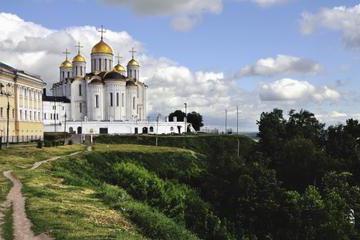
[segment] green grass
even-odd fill
[[[2,225],[2,236],[4,240],[13,240],[13,218],[12,213],[13,215],[13,210],[12,206],[8,206],[10,207],[6,209],[4,213],[4,217],[3,221],[4,221]]]
[[[45,231],[57,239],[77,240],[86,239],[145,239],[138,232],[135,226],[120,213],[112,209],[105,204],[96,196],[96,192],[91,188],[64,184],[63,179],[53,176],[51,169],[51,164],[47,164],[39,170],[23,172],[21,181],[24,183],[24,192],[27,200],[26,205],[28,215],[34,224],[33,229],[37,235]]]

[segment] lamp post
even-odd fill
[[[187,103],[184,103],[185,108],[185,112],[184,123],[185,125],[184,128],[185,126],[184,130],[184,134],[188,133],[187,132]]]
[[[66,145],[66,125],[67,115],[65,111],[64,120],[64,145]]]
[[[157,123],[156,138],[156,146],[158,146],[158,129],[159,125],[158,127],[159,123],[159,119],[161,116],[161,114],[159,114],[158,113],[157,117],[156,121],[157,119]]]
[[[0,84],[0,95],[6,96],[7,98],[7,122],[6,139],[6,147],[9,147],[9,121],[10,107],[9,98],[11,95],[12,94],[8,91],[5,91],[3,90],[4,86],[1,82]],[[11,86],[9,82],[7,85],[9,87]]]

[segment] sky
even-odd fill
[[[89,60],[92,46],[98,43],[100,36],[96,29],[102,25],[106,28],[105,39],[115,51],[123,56],[122,65],[131,59],[129,51],[134,46],[137,50],[136,56],[141,65],[141,79],[149,86],[148,93],[149,111],[150,117],[160,113],[164,116],[177,109],[183,109],[186,101],[189,111],[197,111],[203,115],[206,126],[223,129],[226,108],[228,112],[228,126],[236,127],[236,106],[240,107],[239,131],[256,131],[256,122],[262,112],[268,112],[275,108],[282,108],[286,114],[290,109],[307,109],[328,125],[342,123],[349,118],[359,118],[360,84],[358,80],[360,73],[360,5],[358,1],[346,0],[169,0],[10,0],[0,0],[0,24],[2,31],[0,35],[0,61],[15,67],[40,75],[49,86],[60,78],[58,67],[64,59],[63,51],[68,47],[74,56],[76,44],[79,40],[84,47],[81,53]]]

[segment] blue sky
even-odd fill
[[[107,29],[116,32],[126,31],[134,40],[141,42],[144,55],[157,59],[164,57],[176,62],[176,66],[184,66],[194,73],[199,72],[223,73],[224,82],[231,81],[245,96],[240,101],[236,95],[224,104],[224,108],[233,108],[234,105],[257,100],[257,106],[253,106],[255,114],[277,106],[287,108],[308,108],[329,121],[331,113],[340,113],[330,123],[345,121],[345,117],[353,117],[360,113],[357,107],[360,85],[358,79],[360,68],[359,45],[347,47],[346,41],[348,30],[344,29],[342,22],[346,17],[360,19],[359,13],[353,11],[359,1],[345,0],[284,0],[280,3],[263,7],[254,0],[207,0],[208,4],[220,3],[222,8],[218,11],[211,10],[211,6],[202,6],[205,10],[161,10],[155,13],[151,10],[139,10],[126,0],[65,0],[61,1],[49,0],[14,0],[1,2],[0,11],[13,14],[27,22],[32,22],[47,29],[58,31],[69,27],[105,25]],[[286,78],[309,83],[316,88],[329,87],[341,95],[338,100],[310,101],[302,98],[265,100],[258,96],[264,84],[270,85]],[[313,72],[284,70],[273,74],[248,74],[242,77],[238,76],[239,71],[246,66],[254,65],[259,59],[268,58],[275,59],[279,54],[308,60],[321,66],[321,70]],[[198,19],[196,25],[185,31],[174,30],[170,22],[179,15]],[[305,11],[322,23],[311,23],[315,29],[309,35],[301,31],[302,15]],[[321,16],[322,9],[327,9],[330,13],[338,6],[346,7],[346,15],[339,19],[334,15],[334,19],[330,21]],[[205,116],[209,125],[220,125],[222,121],[218,111]],[[252,130],[256,128],[254,118],[248,121],[243,117],[242,122],[245,130]],[[197,94],[188,96],[195,107]],[[360,36],[360,29],[356,28],[354,36]],[[207,110],[201,108],[200,104],[195,110]],[[249,108],[244,108],[242,112],[249,111]],[[332,24],[339,25],[333,29]],[[160,106],[153,108],[155,112]]]

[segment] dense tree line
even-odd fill
[[[96,161],[96,168],[111,161],[117,162],[130,161],[142,167],[129,164],[113,165],[112,171],[119,173],[110,183],[120,184],[136,197],[159,209],[166,215],[171,217],[180,223],[185,223],[187,228],[203,239],[248,239],[313,240],[324,239],[335,240],[360,239],[360,122],[351,118],[346,123],[327,127],[317,119],[314,114],[303,110],[299,112],[292,110],[286,117],[282,110],[274,109],[273,111],[262,113],[258,122],[259,130],[259,143],[240,136],[215,136],[163,137],[159,139],[160,145],[180,147],[194,150],[200,154],[194,158],[190,153],[188,157],[171,155],[161,156],[138,155],[108,156],[106,160]],[[152,137],[143,137],[123,138],[114,136],[100,139],[104,143],[117,143],[128,142],[154,145]],[[175,215],[164,207],[172,204],[162,204],[169,200],[177,206],[170,209],[179,210]],[[192,197],[186,201],[176,203],[180,195]],[[217,231],[211,232],[207,226],[211,222]],[[149,194],[162,193],[149,199]],[[140,180],[132,190],[128,187]],[[240,155],[236,150],[240,140]],[[106,177],[113,176],[104,169]],[[158,189],[148,190],[148,186]],[[193,216],[193,218],[185,218],[181,216]],[[138,169],[136,175],[132,168]],[[131,182],[125,181],[135,177]],[[197,201],[202,204],[192,204]]]
[[[326,129],[324,124],[318,121],[312,113],[303,110],[299,112],[291,111],[286,119],[282,110],[275,109],[271,112],[263,113],[258,121],[259,131],[259,143],[253,146],[251,151],[239,157],[227,151],[227,147],[220,144],[208,157],[209,168],[201,187],[203,198],[212,203],[218,215],[227,220],[230,229],[235,233],[238,239],[356,239],[360,239],[360,195],[359,150],[360,125],[357,120],[350,119],[343,125],[331,126]]]

